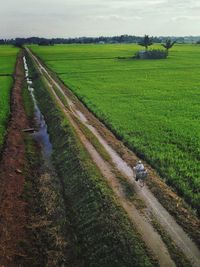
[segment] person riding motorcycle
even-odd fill
[[[137,165],[134,167],[134,170],[136,174],[135,179],[137,181],[139,180],[143,182],[143,186],[144,185],[144,181],[147,176],[147,172],[144,167],[144,166],[141,161],[138,161]]]

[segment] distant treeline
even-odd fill
[[[64,44],[75,44],[73,43],[82,44],[87,44],[92,43],[96,44],[99,43],[101,44],[106,43],[110,44],[115,43],[139,43],[144,38],[140,36],[124,35],[120,35],[122,36],[104,37],[89,37],[67,38],[47,38],[33,37],[27,38],[5,39],[0,39],[0,44],[11,44],[19,46],[21,46],[25,44],[34,44],[45,45]],[[195,37],[191,36],[185,37],[171,37],[173,36],[164,37],[160,36],[162,37],[152,37],[152,41],[155,43],[159,43],[164,42],[169,38],[173,41],[174,39],[178,43],[196,43],[200,41],[200,37]]]

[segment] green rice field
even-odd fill
[[[200,213],[200,140],[200,106],[200,45],[176,45],[170,50],[168,59],[156,60],[137,60],[131,58],[140,47],[136,45],[129,44],[127,45],[64,45],[44,47],[38,46],[31,46],[32,50],[42,59],[49,68],[53,70],[68,87],[118,136],[135,152],[157,170],[163,179],[171,186],[194,208]]]
[[[0,75],[8,74],[12,74],[14,71],[16,59],[17,54],[19,50],[19,49],[9,45],[0,45]]]
[[[10,90],[12,86],[13,80],[13,78],[9,75],[13,74],[15,66],[16,58],[18,51],[18,49],[11,46],[7,46],[4,45],[0,46],[0,152],[4,141],[5,135],[6,133],[7,123],[10,111]]]

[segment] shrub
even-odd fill
[[[135,57],[135,58],[142,59],[163,59],[167,58],[167,51],[156,49],[152,50],[145,51],[143,50],[136,52]]]

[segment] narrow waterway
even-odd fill
[[[35,131],[31,134],[34,140],[40,145],[42,154],[44,158],[46,164],[50,165],[51,162],[50,157],[51,159],[52,149],[52,144],[51,144],[48,132],[47,125],[45,121],[44,117],[41,112],[38,106],[37,101],[35,97],[33,85],[32,80],[29,75],[29,71],[26,59],[27,58],[23,57],[25,73],[25,75],[28,87],[28,90],[30,94],[33,101],[34,107],[34,118],[36,126],[36,127]]]

